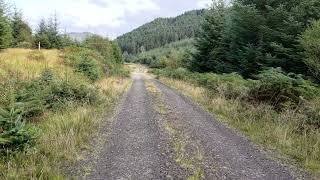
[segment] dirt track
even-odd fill
[[[190,157],[194,156],[194,152],[200,154],[197,162],[193,161],[188,161],[188,154],[183,156],[186,162],[200,169],[198,178],[205,179],[310,179],[307,175],[292,170],[288,167],[274,160],[266,153],[255,146],[249,141],[223,125],[217,121],[208,113],[203,110],[190,100],[160,82],[156,81],[142,73],[134,73],[133,78],[134,82],[126,97],[113,126],[111,134],[104,148],[100,154],[98,162],[94,171],[87,179],[185,179],[192,176],[192,172],[188,172],[191,168],[186,167],[186,163],[181,163],[178,159],[179,153],[190,153]],[[159,100],[146,89],[145,81],[151,81],[159,91],[167,112],[163,114],[159,113],[155,108]],[[167,122],[179,133],[173,137],[164,127]],[[174,146],[177,139],[183,146],[183,152],[178,150]]]

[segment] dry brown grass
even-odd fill
[[[62,77],[69,75],[73,75],[73,71],[72,68],[64,65],[64,61],[61,57],[60,50],[45,50],[37,51],[39,50],[21,49],[7,49],[0,53],[0,79],[3,80],[9,77],[14,77],[21,80],[32,79],[38,76],[44,69],[49,68],[53,70],[56,74]]]

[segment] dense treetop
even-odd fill
[[[195,71],[204,72],[229,73],[236,72],[246,77],[254,78],[254,75],[270,67],[281,67],[284,71],[309,76],[308,66],[305,62],[305,50],[299,40],[303,32],[311,25],[313,21],[320,19],[320,1],[316,0],[236,0],[231,6],[227,6],[221,1],[213,5],[209,12],[205,18],[200,35],[196,42],[197,52],[194,56],[193,66]]]

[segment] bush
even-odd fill
[[[320,19],[319,21],[315,21],[312,26],[311,26],[303,33],[300,41],[305,50],[305,53],[306,57],[305,62],[309,68],[315,79],[317,79],[320,83]]]
[[[29,49],[33,47],[33,44],[29,42],[20,42],[15,46],[18,48],[22,48]]]
[[[56,79],[53,74],[50,70],[45,70],[40,78],[32,81],[17,82],[14,86],[15,86],[14,101],[19,102],[25,103],[25,110],[24,117],[29,118],[37,117],[42,114],[48,109],[58,110],[64,108],[69,104],[76,103],[87,104],[91,104],[97,101],[99,97],[99,93],[95,88],[90,86],[85,82],[78,80],[74,79],[70,80],[66,80]]]
[[[37,129],[35,128],[27,127],[24,122],[23,117],[25,107],[26,108],[23,103],[16,103],[12,105],[10,106],[12,107],[4,108],[0,108],[0,152],[3,153],[8,150],[14,150],[21,149],[25,147],[25,145],[30,144],[36,137],[37,133]]]
[[[204,73],[206,74],[198,73],[193,73],[184,68],[172,69],[153,69],[152,72],[158,76],[163,76],[181,80],[186,80],[193,83],[197,84],[208,89],[212,93],[221,95],[227,98],[241,98],[245,96],[249,90],[249,81],[245,80],[239,75],[234,73],[232,74],[227,74],[221,75],[210,73]]]
[[[300,75],[290,74],[286,74],[279,69],[272,69],[266,70],[261,73],[262,74],[257,75],[258,81],[255,82],[254,86],[250,89],[249,96],[250,99],[256,102],[264,102],[272,104],[275,108],[279,110],[290,107],[297,107],[304,99],[309,100],[317,96],[318,92],[318,88],[317,88],[310,83],[304,80]]]
[[[98,64],[96,60],[88,56],[84,55],[80,58],[80,59],[78,63],[76,65],[76,71],[82,73],[86,75],[89,79],[94,81],[102,77],[102,71]]]
[[[306,101],[301,105],[300,112],[306,115],[308,118],[306,123],[310,125],[315,126],[318,128],[320,128],[320,99],[319,97],[315,99],[310,101]]]
[[[75,68],[75,71],[83,74],[93,81],[97,80],[103,76],[102,64],[98,61],[102,61],[102,57],[97,53],[91,50],[85,48],[81,48],[73,47],[65,50],[65,62]]]
[[[130,76],[130,72],[129,70],[124,68],[123,65],[115,65],[111,68],[110,75],[114,76],[123,77],[128,77]]]
[[[246,96],[248,91],[249,91],[249,81],[246,80],[242,78],[242,76],[235,73],[230,74],[226,74],[220,75],[211,73],[201,74],[199,72],[195,78],[196,83],[204,87],[205,87],[216,94],[223,96],[229,99],[242,98]]]

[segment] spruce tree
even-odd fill
[[[39,24],[38,27],[38,28],[35,35],[35,46],[38,46],[38,43],[40,43],[42,49],[43,48],[48,49],[52,47],[51,44],[51,43],[48,36],[48,27],[44,19],[41,19]]]
[[[8,17],[6,15],[6,6],[4,2],[5,1],[0,0],[0,49],[4,49],[10,47],[12,43],[12,31]]]
[[[200,34],[196,41],[195,45],[197,49],[197,51],[193,56],[192,66],[192,70],[202,72],[206,72],[210,71],[217,72],[224,71],[225,67],[221,69],[222,64],[226,64],[224,56],[224,48],[222,43],[223,33],[225,21],[227,10],[223,1],[222,0],[217,3],[212,5],[211,9],[207,13],[204,20]]]
[[[12,25],[13,44],[16,47],[29,47],[29,49],[32,45],[32,31],[28,24],[27,23],[23,21],[23,17],[21,12],[20,12],[15,8],[11,23]]]

